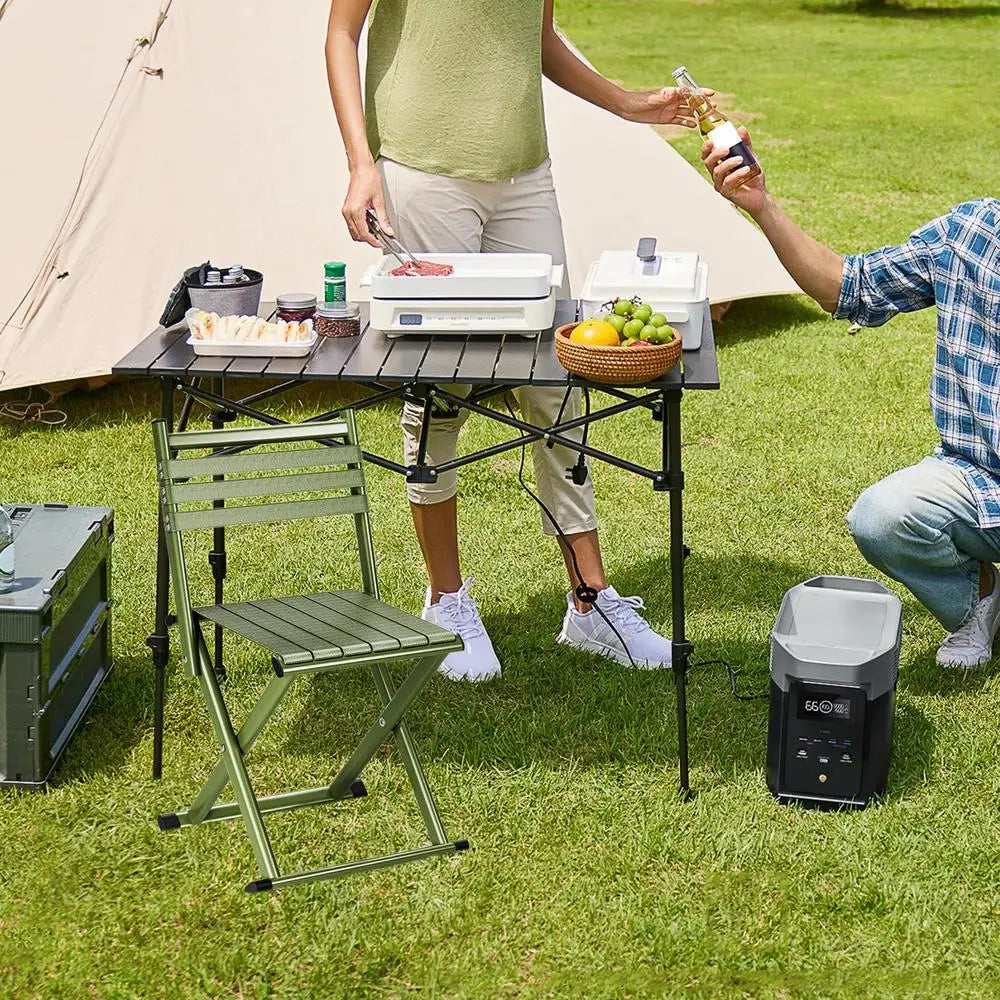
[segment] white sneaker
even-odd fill
[[[656,669],[671,666],[671,640],[656,634],[637,610],[645,607],[640,597],[621,597],[612,586],[599,592],[595,605],[589,612],[581,613],[576,608],[571,594],[567,595],[568,608],[556,642],[610,658],[624,665],[644,669]]]
[[[969,620],[958,630],[948,635],[937,651],[936,662],[943,667],[972,668],[984,665],[992,658],[994,638],[1000,626],[1000,576],[998,576],[991,594],[979,600]]]
[[[431,592],[429,587],[421,617],[459,635],[463,639],[465,649],[448,654],[439,667],[439,672],[450,679],[477,682],[490,680],[501,675],[501,667],[475,601],[469,594],[473,579],[468,577],[457,592],[442,594],[438,603],[430,604]]]

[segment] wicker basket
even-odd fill
[[[672,341],[666,344],[630,348],[579,343],[570,340],[569,335],[578,324],[571,323],[558,328],[555,333],[555,345],[557,358],[564,367],[573,374],[589,381],[618,385],[632,385],[648,383],[661,378],[676,365],[681,355],[682,343],[680,335],[675,331]]]

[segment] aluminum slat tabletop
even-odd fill
[[[363,383],[409,384],[458,383],[557,386],[586,383],[571,377],[555,356],[554,328],[530,339],[515,335],[456,334],[391,338],[368,326],[368,304],[361,304],[362,334],[356,338],[320,338],[311,355],[303,358],[201,357],[186,342],[189,333],[184,325],[167,330],[159,326],[113,367],[113,374],[143,377],[230,378],[329,380]],[[648,384],[650,388],[677,389],[717,389],[720,385],[713,331],[708,321],[699,351],[683,351],[681,364],[663,378]],[[555,327],[574,320],[579,313],[576,299],[558,302]],[[260,315],[269,315],[273,304],[263,303]]]

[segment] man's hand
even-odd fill
[[[365,216],[368,209],[372,208],[378,218],[380,227],[389,236],[395,235],[388,219],[381,176],[373,163],[368,163],[351,170],[350,181],[342,212],[351,236],[356,242],[366,242],[375,247],[381,248],[381,244],[369,230]]]
[[[715,189],[726,198],[755,217],[764,209],[768,198],[763,168],[758,176],[742,184],[750,170],[741,156],[730,156],[730,150],[723,148],[715,149],[711,142],[706,142],[702,148],[701,157],[712,177]],[[752,151],[752,146],[747,129],[740,127],[738,131],[747,148]]]
[[[666,87],[659,90],[645,91],[623,91],[622,105],[618,112],[621,117],[632,122],[659,125],[677,125],[690,128],[696,127],[697,121],[687,102],[689,91],[685,88]],[[708,96],[714,96],[714,90],[704,89],[703,93]]]

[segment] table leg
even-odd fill
[[[682,493],[684,482],[682,466],[681,431],[681,393],[666,393],[662,395],[663,441],[663,466],[670,498],[670,553],[672,608],[672,668],[675,680],[678,741],[680,794],[686,798],[690,798],[687,719],[687,675],[693,646],[686,640],[685,623],[684,567],[688,551],[683,538]]]
[[[227,572],[225,542],[225,528],[213,528],[213,547],[208,556],[214,579],[214,600],[217,605],[222,604],[224,599],[224,580]],[[214,667],[216,675],[221,681],[226,675],[223,657],[223,640],[224,632],[221,625],[214,624]],[[230,417],[214,408],[210,418],[212,429],[222,429]],[[212,391],[219,396],[224,396],[224,381],[221,377],[213,381]],[[224,500],[213,501],[213,507],[218,508],[224,507]],[[224,476],[213,476],[214,481],[224,480]]]
[[[420,468],[426,464],[426,457],[427,443],[433,415],[433,401],[429,391],[424,398],[421,428],[418,445],[418,451],[416,463]]]
[[[164,527],[157,502],[157,555],[155,620],[153,632],[145,642],[151,648],[154,671],[154,723],[152,777],[159,780],[162,773],[162,754],[164,719],[165,681],[165,670],[169,657],[169,597],[170,579]],[[161,382],[161,418],[166,421],[169,433],[173,425],[173,398],[174,386],[171,379],[165,377]]]
[[[191,414],[195,400],[191,394],[185,392],[180,414],[177,421],[177,432],[183,432],[186,430]],[[201,381],[198,377],[192,380],[191,384],[196,390],[199,386]]]

